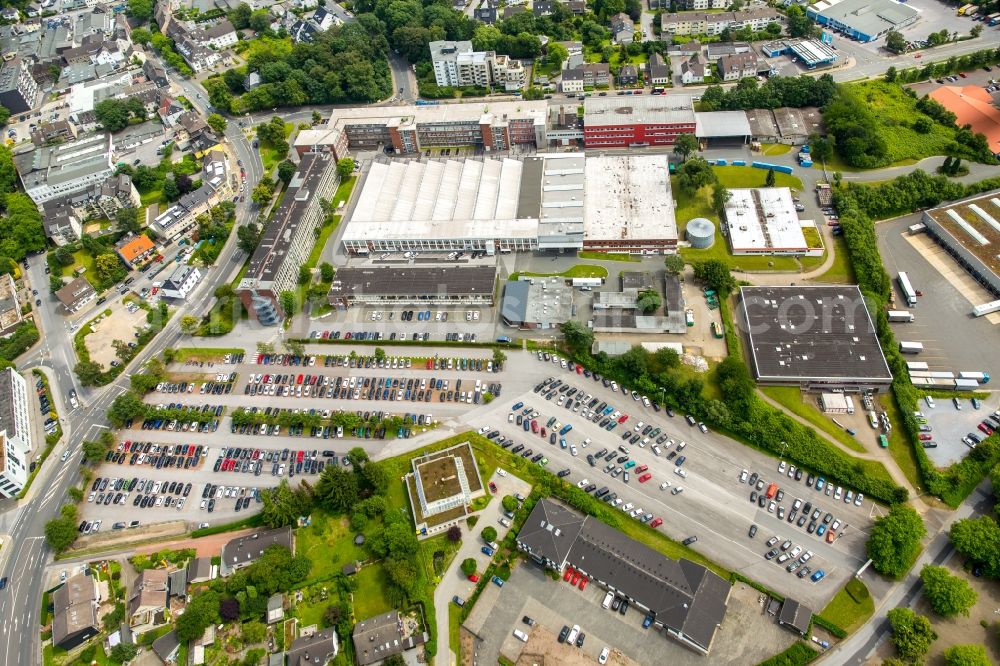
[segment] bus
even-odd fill
[[[898,275],[898,284],[910,308],[911,307],[915,307],[917,302],[916,299],[916,293],[913,288],[906,272],[901,271]]]

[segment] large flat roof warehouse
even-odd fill
[[[860,290],[857,286],[816,285],[780,287],[741,287],[739,323],[747,338],[752,370],[758,382],[776,384],[796,384],[804,387],[857,389],[886,387],[893,380],[881,349],[875,328]]]
[[[808,248],[789,188],[730,189],[731,197],[724,207],[725,227],[733,254],[766,254],[805,253]]]
[[[588,157],[586,161],[586,190],[584,214],[586,222],[585,239],[632,240],[677,238],[675,212],[669,177],[669,156],[665,154],[650,155],[628,155]]]
[[[717,111],[713,112],[696,112],[696,138],[729,138],[736,137],[749,139],[752,133],[746,111]]]
[[[920,14],[916,9],[892,0],[821,0],[808,8],[807,14],[821,24],[828,24],[851,33],[863,41],[869,41],[892,30],[897,30],[916,21]]]
[[[923,221],[929,233],[981,283],[996,295],[1000,296],[1000,230],[1000,190],[985,195],[952,203],[923,213]]]
[[[584,103],[584,126],[588,127],[645,124],[694,124],[696,120],[692,96],[684,94],[627,96],[587,97]]]
[[[393,127],[408,127],[420,123],[478,122],[493,124],[511,119],[530,117],[544,124],[546,118],[548,105],[544,100],[538,101],[492,101],[487,104],[452,104],[414,105],[383,107],[362,107],[334,109],[328,127],[339,128],[356,124],[387,124]]]
[[[368,296],[377,297],[389,300],[416,297],[431,299],[437,295],[453,297],[483,295],[492,298],[497,270],[495,265],[477,266],[447,265],[427,267],[421,266],[373,266],[343,267],[337,271],[329,292],[331,300],[345,299],[352,301]]]

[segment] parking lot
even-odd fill
[[[910,236],[906,234],[907,227],[920,221],[919,213],[880,223],[876,227],[880,252],[887,271],[892,280],[897,306],[904,309],[906,303],[899,292],[896,277],[900,271],[906,271],[915,289],[923,291],[916,307],[908,308],[915,316],[914,322],[892,324],[896,340],[922,342],[924,351],[906,360],[927,362],[931,371],[981,371],[1000,377],[1000,354],[983,353],[986,345],[997,337],[996,329],[989,317],[974,318],[971,314],[974,299],[976,304],[994,300],[982,288],[977,286],[963,269],[925,234]]]
[[[605,589],[591,584],[583,591],[566,583],[553,581],[532,563],[525,563],[515,568],[504,587],[487,586],[465,625],[481,639],[477,645],[478,663],[498,663],[498,654],[515,661],[521,653],[534,654],[535,634],[543,631],[556,636],[564,626],[579,625],[586,637],[582,648],[560,645],[545,655],[557,659],[557,663],[595,663],[605,645],[640,664],[705,664],[705,657],[695,654],[655,629],[642,629],[643,613],[633,608],[624,615],[602,608]],[[759,593],[743,584],[736,584],[730,595],[726,618],[716,636],[709,659],[711,663],[754,664],[783,649],[794,640],[794,636],[777,625],[773,618],[764,614],[758,601]],[[514,628],[529,633],[529,642],[525,644],[513,636]],[[530,617],[538,623],[532,628],[522,622],[524,616]]]
[[[978,429],[978,425],[1000,407],[996,398],[990,398],[982,401],[979,409],[975,409],[969,399],[958,399],[961,410],[956,409],[953,400],[937,397],[934,401],[934,409],[925,400],[920,402],[920,409],[932,430],[930,434],[938,447],[926,449],[927,454],[935,464],[945,467],[964,458],[971,449],[962,439],[969,433],[974,433],[983,438],[987,434]]]
[[[778,460],[710,432],[704,433],[686,424],[682,414],[671,418],[598,383],[549,363],[538,362],[535,377],[555,376],[629,415],[629,419],[610,432],[577,413],[572,413],[530,390],[517,395],[507,392],[486,411],[472,412],[465,417],[471,427],[488,427],[548,458],[548,468],[554,473],[569,469],[567,480],[580,484],[585,479],[597,488],[606,486],[622,500],[621,507],[630,504],[664,521],[658,528],[677,541],[696,536],[695,549],[721,564],[819,609],[866,559],[864,548],[870,523],[871,502],[865,499],[860,507],[834,499],[834,489],[821,491],[806,486],[806,474],[799,482],[778,471]],[[538,411],[537,424],[543,427],[551,417],[572,425],[565,449],[529,432],[507,420],[513,403],[522,402]],[[772,548],[764,543],[773,536],[792,541],[789,551],[797,546],[814,554],[808,565],[814,571],[822,569],[827,577],[817,583],[785,571],[789,562],[767,561],[763,555]],[[827,511],[841,524],[834,544],[806,531],[812,519],[801,526],[787,522],[795,498],[821,509],[819,525]],[[622,473],[614,478],[602,471],[609,462],[603,459],[592,468],[585,457],[604,448],[614,451],[623,444],[629,451],[629,457],[639,466],[646,465],[653,478],[641,484],[635,467],[627,484]],[[776,481],[784,494],[783,501],[776,501],[772,511],[750,502],[751,487],[739,481],[742,468],[759,474],[765,485]],[[624,442],[621,437],[626,428],[634,435],[639,422],[661,428],[675,443],[663,443],[659,457],[652,450],[653,441],[643,447]],[[755,539],[747,535],[751,524],[759,527]],[[784,509],[785,519],[778,519],[778,508]],[[686,459],[680,467],[675,464],[682,454]],[[576,446],[578,455],[572,456],[572,446]]]

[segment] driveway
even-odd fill
[[[493,526],[498,532],[497,542],[502,541],[509,530],[498,522],[503,512],[500,499],[505,495],[520,493],[525,496],[530,492],[531,486],[526,482],[509,474],[502,476],[496,472],[487,482],[492,481],[497,485],[498,491],[487,507],[478,513],[479,519],[471,532],[468,527],[463,527],[463,541],[452,562],[435,591],[434,600],[439,639],[439,657],[447,664],[455,664],[457,657],[451,651],[450,647],[445,639],[448,635],[448,613],[452,598],[456,595],[467,600],[476,585],[462,574],[460,567],[462,561],[468,558],[476,559],[479,573],[487,568],[490,558],[481,552],[484,543],[478,534],[487,526]],[[487,589],[496,588],[496,585],[487,585]]]

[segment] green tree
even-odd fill
[[[127,13],[133,17],[144,23],[150,21],[153,16],[153,0],[127,0]]]
[[[586,352],[589,353],[593,343],[593,335],[590,330],[574,320],[570,320],[560,325],[560,329],[569,348],[578,353]]]
[[[676,275],[683,272],[685,264],[683,256],[678,253],[666,255],[664,262],[667,272],[671,274]]]
[[[504,510],[511,512],[513,512],[517,510],[519,506],[517,499],[510,495],[505,495],[502,499],[501,503]]]
[[[694,263],[693,266],[694,277],[702,282],[708,287],[715,290],[724,296],[736,287],[736,281],[733,277],[727,264],[721,260],[713,259]]]
[[[681,157],[682,161],[686,161],[690,156],[699,150],[699,142],[693,134],[685,133],[677,137],[674,144],[673,153]]]
[[[898,74],[896,67],[890,66],[885,73],[885,80],[891,83],[896,81]]]
[[[993,578],[1000,578],[1000,525],[990,516],[982,516],[978,518],[968,518],[955,521],[952,525],[949,535],[952,544],[959,553],[971,560],[982,564],[986,575]]]
[[[968,616],[970,608],[977,602],[977,594],[967,582],[961,578],[950,574],[946,568],[938,566],[926,565],[922,569],[920,575],[924,589],[924,593],[935,613],[944,617],[950,617],[961,614]]]
[[[219,593],[213,590],[203,590],[193,596],[191,601],[187,606],[184,613],[177,618],[175,628],[178,641],[184,644],[201,637],[207,627],[219,621],[220,615],[219,611],[221,600]]]
[[[141,230],[141,225],[138,218],[138,209],[128,206],[119,209],[115,214],[116,223],[119,230],[128,233],[138,234]]]
[[[319,112],[314,110],[311,115],[312,124],[314,125],[318,124],[322,121],[322,117]]]
[[[263,208],[270,202],[273,194],[273,188],[267,183],[263,181],[255,186],[251,194],[251,199],[254,203]]]
[[[354,170],[355,162],[353,158],[345,157],[338,160],[336,167],[337,173],[341,180],[345,180],[351,176]]]
[[[279,163],[277,169],[278,177],[286,186],[289,184],[297,169],[294,163],[286,159]]]
[[[886,35],[886,47],[888,50],[898,54],[905,52],[907,40],[899,31],[891,30]]]
[[[990,666],[991,662],[984,646],[977,644],[961,644],[951,646],[944,651],[944,657],[946,666]]]
[[[697,157],[686,160],[678,170],[677,181],[678,185],[684,192],[692,194],[703,187],[714,184],[717,180],[716,175],[711,166],[703,158]]]
[[[217,113],[208,114],[206,121],[216,134],[223,135],[228,125],[228,121],[221,115]]]
[[[654,312],[660,308],[662,304],[662,300],[658,292],[654,289],[650,289],[639,292],[636,304],[638,308],[645,314],[649,314]]]
[[[926,134],[932,131],[933,127],[933,121],[927,117],[919,116],[913,121],[913,130],[921,134]]]
[[[491,526],[486,526],[481,532],[481,536],[484,541],[488,543],[494,542],[498,535],[497,530]]]
[[[775,173],[773,169],[768,169],[764,185],[767,188],[771,188],[775,187],[776,182],[776,178]]]
[[[59,517],[48,521],[45,526],[45,537],[48,544],[57,554],[65,551],[74,543],[77,536],[77,511],[75,505],[68,504],[61,508]]]
[[[200,326],[200,321],[197,316],[189,315],[185,315],[181,318],[180,325],[182,333],[189,335],[194,335],[198,330]]]
[[[978,24],[974,24],[970,31],[971,38],[977,38],[982,35],[983,29],[983,25],[976,23]]]
[[[241,636],[242,642],[246,645],[251,645],[261,643],[266,639],[266,625],[259,621],[252,621],[243,624],[241,628]]]
[[[494,348],[493,352],[492,361],[495,369],[501,368],[507,359],[507,355],[499,348]]]
[[[138,647],[133,644],[119,643],[112,648],[109,656],[112,662],[123,664],[127,663],[134,659],[138,652]]]
[[[163,183],[163,194],[168,201],[175,201],[181,197],[181,191],[175,178],[166,178]]]
[[[888,611],[888,617],[892,630],[892,640],[901,658],[911,662],[919,662],[926,653],[937,636],[933,630],[927,617],[917,614],[909,608],[899,607]]]
[[[112,252],[106,252],[97,256],[95,260],[95,270],[99,280],[106,284],[114,283],[124,275],[125,271],[117,255]]]
[[[83,386],[93,386],[97,384],[103,373],[102,367],[98,363],[91,361],[81,361],[74,366],[74,371]]]
[[[789,34],[793,37],[810,37],[814,36],[818,33],[818,29],[802,8],[797,5],[791,5],[785,9]]]
[[[722,184],[717,182],[713,187],[712,196],[712,205],[713,209],[718,215],[722,216],[726,205],[732,196],[731,192]]]
[[[476,572],[477,568],[477,564],[474,558],[467,558],[461,562],[460,567],[463,574],[467,577],[471,575]]]
[[[550,42],[546,47],[546,63],[557,70],[561,69],[563,63],[568,59],[569,55],[568,51],[565,46],[557,42]]]
[[[320,505],[328,510],[339,513],[349,510],[358,501],[358,481],[356,475],[340,466],[330,465],[325,468],[314,488],[314,494],[317,501]]]
[[[324,283],[328,283],[332,282],[334,277],[335,271],[333,265],[328,262],[323,262],[320,266],[321,279]]]
[[[310,268],[304,264],[299,267],[298,282],[299,285],[306,285],[310,283],[312,279],[312,272]]]
[[[62,278],[54,273],[49,275],[49,284],[50,292],[54,293],[63,287],[64,285]]]
[[[126,391],[117,397],[113,401],[106,414],[109,421],[114,427],[120,427],[129,420],[134,420],[139,418],[145,414],[148,407],[137,394],[131,391]]]
[[[252,255],[258,246],[260,238],[260,230],[255,223],[250,222],[245,225],[242,225],[237,228],[237,247],[242,251],[248,255]]]
[[[898,504],[892,506],[886,515],[876,519],[871,529],[867,547],[868,556],[873,560],[872,565],[878,573],[895,578],[901,577],[910,567],[920,548],[920,542],[927,532],[920,516],[911,506]]]
[[[111,132],[116,132],[125,128],[128,124],[130,114],[128,109],[122,101],[112,98],[101,101],[94,106],[94,112],[97,120],[104,129]]]

